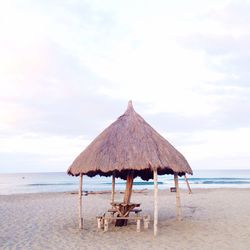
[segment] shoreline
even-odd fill
[[[27,193],[65,192],[77,192],[79,188],[79,178],[69,176],[63,172],[52,173],[48,172],[43,172],[45,173],[0,174],[0,195],[22,194]],[[241,189],[250,188],[250,170],[204,170],[196,171],[193,176],[188,176],[189,184],[193,190],[199,189],[232,188],[239,188]],[[83,191],[111,191],[112,179],[104,177],[96,176],[92,178],[85,176],[84,177]],[[169,175],[158,175],[159,190],[164,190],[174,186],[173,176]],[[135,190],[139,190],[143,188],[153,189],[153,184],[152,179],[148,182],[143,181],[139,178],[134,180],[133,189]],[[126,186],[126,182],[117,178],[116,183],[116,189],[123,191]],[[184,178],[179,178],[179,185],[182,190],[187,188]]]
[[[0,198],[2,196],[14,196],[31,195],[56,194],[70,194],[75,195],[73,194],[78,194],[78,191],[76,190],[72,190],[74,191],[61,191],[41,192],[33,192],[27,193],[29,192],[22,193],[2,194],[0,194]],[[193,188],[191,187],[193,193],[201,191],[218,190],[249,190],[250,192],[250,187],[215,187]],[[102,190],[97,190],[87,191],[83,191],[83,196],[93,195],[98,194],[111,194],[111,190],[107,190],[106,189]],[[149,192],[147,193],[153,192],[153,189],[143,188],[144,189],[139,189],[133,190],[133,193],[138,193]],[[158,192],[170,192],[170,190],[168,189],[160,189],[159,187]],[[186,188],[180,188],[181,192],[183,193],[187,192],[188,194],[188,189]],[[124,194],[124,190],[116,190],[116,193],[123,194]]]

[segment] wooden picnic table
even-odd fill
[[[138,207],[140,207],[140,203],[127,203],[129,204],[122,202],[111,202],[112,208],[113,212],[114,210],[114,215],[116,212],[117,217],[118,217],[116,221],[116,226],[123,226],[127,225],[127,220],[119,220],[119,217],[128,217],[130,212],[135,208]]]
[[[129,219],[130,220],[135,220],[136,222],[136,231],[140,233],[140,227],[142,219],[144,223],[144,229],[148,229],[149,224],[150,220],[150,216],[148,215],[143,215],[143,216],[139,213],[143,210],[137,208],[140,207],[140,203],[127,203],[129,204],[122,202],[111,202],[112,208],[107,210],[112,215],[108,215],[104,213],[104,215],[98,216],[97,217],[98,229],[99,229],[103,228],[105,232],[108,231],[109,223],[109,222],[114,221],[116,222],[114,226],[126,226]],[[135,216],[128,216],[131,212],[135,213]]]

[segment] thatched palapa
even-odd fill
[[[157,235],[158,211],[157,198],[158,188],[157,175],[170,174],[174,175],[176,191],[176,209],[177,219],[181,220],[181,213],[180,196],[178,182],[178,176],[182,176],[187,173],[192,175],[192,171],[187,161],[182,154],[175,149],[169,142],[158,133],[138,114],[134,110],[130,100],[126,112],[107,128],[77,157],[69,168],[67,173],[74,176],[80,176],[79,195],[79,228],[83,229],[82,202],[82,193],[83,175],[87,175],[91,177],[96,175],[107,176],[112,176],[112,183],[111,204],[114,203],[115,185],[115,178],[119,178],[126,179],[126,188],[123,203],[126,206],[123,214],[129,214],[129,209],[133,183],[134,178],[138,176],[145,180],[154,179],[154,235]],[[121,224],[117,218],[117,225],[126,225],[125,221]],[[190,194],[191,190],[188,184]]]
[[[125,180],[129,171],[133,170],[133,177],[139,176],[144,180],[148,180],[153,178],[153,170],[157,169],[158,174],[172,174],[176,173],[180,176],[185,175],[185,173],[192,174],[192,171],[187,161],[182,154],[175,149],[169,142],[158,133],[133,109],[132,103],[130,100],[126,112],[121,116],[98,136],[74,161],[68,170],[68,174],[75,176],[82,174],[90,176],[94,176],[98,174],[102,176],[111,176],[115,171],[115,176]]]

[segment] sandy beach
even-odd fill
[[[136,225],[132,222],[126,227],[115,227],[111,225],[108,232],[98,231],[95,216],[104,213],[110,206],[110,194],[91,194],[83,197],[84,209],[84,230],[78,231],[78,198],[77,194],[63,193],[25,194],[0,196],[0,249],[238,249],[249,249],[250,243],[250,189],[196,189],[191,196],[185,190],[181,190],[181,201],[183,220],[179,222],[175,220],[175,193],[171,193],[167,190],[159,190],[159,215],[158,236],[154,238],[152,220],[147,231],[143,229],[140,233],[136,233]],[[153,219],[153,191],[147,191],[143,193],[133,193],[132,201],[141,203],[143,214],[149,214]],[[116,194],[116,200],[122,200],[122,194]]]

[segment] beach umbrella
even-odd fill
[[[112,180],[112,199],[114,199],[114,178],[118,177],[127,181],[124,197],[124,202],[129,204],[132,191],[133,179],[138,176],[145,180],[154,179],[154,232],[156,236],[157,230],[158,213],[157,210],[157,192],[158,188],[157,179],[157,175],[170,174],[174,175],[176,190],[177,212],[177,218],[180,219],[180,202],[178,182],[178,176],[182,176],[193,173],[185,157],[177,150],[163,137],[146,122],[134,109],[131,101],[129,101],[127,109],[121,116],[98,136],[93,141],[73,162],[68,169],[67,173],[73,176],[80,176],[80,182],[79,195],[81,205],[82,176],[86,175],[91,177],[96,175],[105,176],[113,176]],[[80,228],[82,228],[82,216],[80,215]],[[81,215],[81,206],[80,204],[80,213]]]

